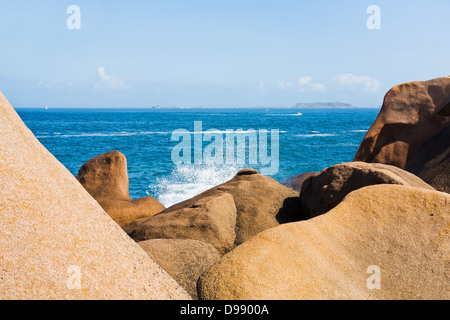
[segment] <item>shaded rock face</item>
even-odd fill
[[[450,214],[450,195],[441,192],[395,185],[379,185],[360,189],[348,195],[341,204],[326,214],[310,220],[287,224],[262,232],[226,255],[206,273],[200,277],[198,285],[200,299],[235,300],[358,299],[439,299],[448,300],[450,296],[450,284],[448,270],[449,255],[448,251]],[[375,273],[379,267],[380,289],[372,289],[377,282]]]
[[[160,222],[161,230],[165,229],[163,221],[167,215],[174,218],[174,224],[182,213],[195,207],[198,206],[197,202],[203,199],[209,199],[208,201],[223,194],[231,195],[231,199],[236,209],[237,216],[234,228],[235,232],[234,245],[239,245],[260,232],[278,225],[281,223],[299,220],[298,215],[299,210],[298,203],[298,193],[280,184],[273,179],[260,175],[254,170],[242,170],[231,180],[223,184],[213,188],[193,198],[175,205],[165,210],[157,216]],[[149,219],[140,219],[124,228],[130,236],[138,241],[144,240],[157,237],[153,225],[155,219],[147,218]],[[221,253],[228,251],[234,246],[227,246],[222,248],[216,247]],[[203,239],[191,238],[210,243],[212,243]],[[211,210],[211,214],[221,214],[220,212],[215,213]],[[231,203],[226,206],[231,208]]]
[[[232,196],[227,193],[223,193],[216,196],[201,198],[187,206],[173,211],[166,211],[148,218],[139,219],[125,226],[124,229],[135,241],[141,241],[149,239],[190,239],[212,244],[222,255],[232,249],[235,240],[236,210]]]
[[[76,178],[83,186],[99,203],[104,210],[121,226],[128,224],[135,220],[146,217],[152,216],[164,210],[166,207],[153,197],[148,197],[132,200],[129,194],[129,182],[127,170],[127,161],[125,155],[117,151],[111,151],[93,158],[81,167]]]
[[[102,209],[98,204],[61,163],[43,147],[21,120],[4,96],[0,93],[0,274],[0,299],[71,299],[189,299],[189,295],[132,240],[122,230]]]
[[[447,123],[441,131],[423,144],[412,160],[411,160],[406,169],[421,178],[439,191],[450,193],[450,123]]]
[[[305,180],[312,176],[316,174],[316,172],[306,172],[308,173],[304,173],[290,177],[282,181],[281,184],[298,192],[300,192],[303,184]]]
[[[193,240],[163,239],[154,239],[137,243],[146,251],[148,255],[182,286],[194,299],[197,299],[197,282],[199,277],[210,269],[214,264],[218,262],[221,256],[213,246],[199,241]]]
[[[437,108],[436,114],[443,116],[450,116],[450,94],[448,97],[441,106]]]
[[[437,114],[437,108],[441,106],[450,94],[450,76],[427,81],[406,83],[395,87],[386,94],[382,108],[377,118],[367,133],[355,157],[355,161],[390,164],[404,169],[423,143],[441,130],[444,124],[450,121],[450,116]]]
[[[305,220],[318,216],[327,212],[339,204],[346,195],[353,191],[367,186],[381,184],[394,184],[435,190],[419,178],[412,174],[394,166],[379,164],[373,164],[361,162],[353,162],[349,163],[339,164],[328,168],[317,174],[307,179],[303,184],[302,190],[300,194],[300,200],[302,216]]]

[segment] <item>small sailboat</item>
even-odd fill
[[[46,105],[44,109],[47,110],[48,110],[48,106]]]

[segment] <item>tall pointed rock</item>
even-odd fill
[[[187,293],[165,272],[132,240],[123,231],[102,209],[66,168],[49,152],[44,148],[25,125],[4,96],[0,94],[0,299],[189,299]]]

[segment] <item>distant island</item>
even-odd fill
[[[335,102],[325,102],[305,103],[298,103],[291,108],[356,108],[356,107],[350,104],[337,101]]]
[[[360,107],[354,106],[350,104],[338,101],[334,102],[324,102],[302,103],[298,103],[292,106],[260,106],[238,107],[229,107],[232,109],[236,108],[243,109],[254,109],[258,108],[263,109],[288,109],[317,108],[322,108],[326,109],[327,108],[331,109],[336,108],[334,109],[345,108],[366,108],[364,107]],[[155,105],[150,108],[155,109],[221,109],[219,108],[207,107],[203,106],[187,107],[180,107],[174,106],[170,107]]]

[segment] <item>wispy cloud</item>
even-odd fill
[[[54,88],[56,84],[54,81],[45,81],[39,80],[34,86],[34,87],[39,88],[43,88],[47,89]]]
[[[341,88],[346,89],[361,89],[367,93],[375,93],[379,91],[381,87],[380,82],[376,79],[367,76],[363,76],[355,75],[350,73],[348,74],[341,74],[335,77],[334,80],[337,81]]]
[[[112,75],[109,75],[104,67],[100,66],[97,70],[97,73],[99,78],[97,82],[95,83],[94,88],[96,90],[112,90],[125,89],[129,88],[121,79],[116,76]]]
[[[261,80],[258,85],[258,90],[259,92],[263,92],[265,88],[265,84],[264,81]]]
[[[309,76],[305,76],[300,78],[297,82],[281,81],[277,82],[278,87],[282,90],[286,90],[290,89],[295,88],[302,92],[322,92],[326,91],[326,88],[324,84],[320,83],[314,83],[312,77]]]
[[[312,82],[312,77],[308,76],[303,76],[305,77],[301,77],[298,81],[298,86],[300,91],[305,91],[322,92],[326,91],[326,86],[321,83],[316,83]]]
[[[282,90],[286,90],[295,86],[295,83],[294,82],[282,81],[278,81],[277,83],[278,87]]]

